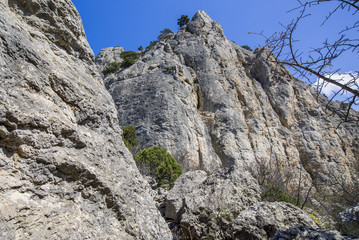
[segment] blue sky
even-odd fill
[[[140,46],[146,47],[150,41],[155,40],[162,29],[169,28],[174,32],[178,31],[177,20],[184,13],[191,18],[197,10],[203,10],[208,13],[211,18],[221,24],[228,39],[235,41],[238,45],[248,45],[254,48],[264,44],[264,39],[254,34],[248,34],[248,32],[258,33],[262,31],[268,35],[281,30],[280,23],[287,24],[296,14],[288,11],[298,6],[298,2],[294,0],[253,0],[249,1],[237,0],[183,0],[179,1],[169,0],[96,0],[72,0],[81,15],[88,40],[95,54],[99,53],[102,48],[117,46],[121,46],[128,50],[136,50]],[[330,3],[311,8],[313,15],[304,20],[295,36],[302,41],[296,44],[304,49],[323,43],[326,37],[337,37],[339,29],[347,23],[357,20],[356,16],[341,12],[333,17],[323,28],[319,26],[334,5]],[[350,71],[356,68],[359,58],[350,59],[348,55],[340,64],[344,71]]]
[[[247,34],[250,32],[259,33],[263,31],[267,36],[283,29],[280,24],[287,24],[297,15],[295,11],[287,12],[298,6],[298,0],[253,0],[249,1],[239,0],[184,0],[178,1],[166,0],[72,0],[81,15],[88,40],[95,54],[99,53],[102,48],[117,46],[123,47],[127,50],[137,51],[139,46],[146,47],[151,41],[156,39],[162,29],[169,28],[174,32],[178,32],[177,19],[183,14],[187,14],[191,19],[197,10],[203,10],[214,20],[221,24],[227,38],[234,41],[239,45],[248,45],[253,49],[264,44],[264,38],[254,34]],[[352,15],[345,11],[338,11],[323,27],[321,24],[330,11],[337,4],[327,3],[310,8],[311,15],[303,20],[295,34],[295,39],[301,40],[295,44],[299,49],[308,50],[313,47],[318,47],[326,38],[334,40],[338,37],[338,32],[349,23],[357,21],[357,15]],[[359,59],[357,54],[346,54],[336,62],[336,68],[341,68],[341,72],[348,72],[357,71]]]

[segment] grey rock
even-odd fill
[[[237,218],[233,221],[232,226],[229,230],[233,239],[269,239],[275,235],[278,230],[285,230],[292,226],[303,225],[314,228],[318,227],[314,221],[309,217],[307,213],[288,203],[282,202],[260,202],[253,205],[241,212]]]
[[[95,61],[96,64],[101,72],[107,67],[109,63],[116,62],[120,62],[124,59],[121,58],[121,54],[124,50],[124,48],[120,47],[112,47],[108,48],[102,49],[100,53],[96,56]]]
[[[185,171],[201,170],[214,172],[221,167],[232,167],[248,170],[258,179],[263,168],[275,169],[284,181],[288,191],[295,190],[300,177],[303,197],[313,183],[312,193],[320,191],[327,193],[338,190],[340,178],[347,184],[355,187],[358,183],[358,170],[356,161],[359,155],[359,128],[355,120],[359,118],[359,114],[353,110],[351,117],[353,121],[342,123],[344,109],[333,113],[333,107],[326,108],[326,97],[317,94],[309,85],[294,78],[284,66],[277,64],[267,48],[260,48],[253,52],[243,49],[224,37],[222,27],[202,11],[198,11],[191,22],[169,38],[161,41],[150,50],[144,53],[134,65],[109,76],[104,79],[105,84],[115,102],[118,111],[121,127],[132,124],[136,127],[140,141],[145,148],[156,145],[166,148],[176,159]]]
[[[340,219],[342,222],[353,223],[357,223],[359,227],[359,204],[351,208],[346,209],[342,212],[338,215],[340,215]]]
[[[227,236],[225,232],[230,224],[243,210],[257,202],[260,197],[260,190],[254,178],[247,172],[237,171],[233,168],[231,169],[223,169],[210,175],[203,171],[198,170],[193,172],[188,172],[179,177],[174,186],[168,193],[166,197],[165,208],[165,216],[170,222],[174,222],[181,227],[182,231],[187,232],[188,236],[192,236],[195,239],[204,239],[208,237],[215,239],[223,239]]]
[[[0,239],[170,239],[171,235],[150,194],[150,187],[140,174],[131,155],[122,142],[116,109],[110,96],[104,86],[93,59],[93,54],[87,42],[79,15],[70,0],[33,0],[29,1],[1,0],[0,5],[0,163]]]
[[[303,226],[296,226],[284,231],[278,231],[272,239],[273,240],[293,240],[291,239],[300,240],[342,240],[355,239],[359,239],[359,237],[343,234],[335,230],[317,230],[309,227]]]

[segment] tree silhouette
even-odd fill
[[[329,84],[333,84],[339,88],[330,99],[328,104],[332,101],[334,97],[346,94],[350,96],[344,99],[347,107],[345,116],[343,120],[348,121],[349,114],[352,107],[359,104],[359,71],[357,70],[343,74],[336,66],[339,57],[345,54],[359,54],[359,38],[356,37],[359,30],[359,21],[347,22],[345,27],[338,32],[338,38],[334,41],[325,40],[319,47],[314,47],[311,51],[307,52],[302,51],[295,46],[299,40],[294,37],[296,31],[301,24],[302,20],[311,16],[308,12],[310,8],[319,7],[330,2],[334,4],[332,9],[323,21],[321,25],[328,24],[328,20],[336,14],[340,17],[339,12],[357,16],[359,13],[359,0],[329,0],[303,1],[298,0],[299,6],[291,11],[298,11],[298,15],[287,25],[283,25],[283,30],[268,37],[261,33],[259,34],[266,38],[266,44],[279,62],[284,64],[290,67],[298,77],[306,80],[315,86],[319,94]],[[313,82],[313,76],[319,80]]]
[[[190,20],[188,16],[189,15],[183,15],[177,20],[177,24],[179,25],[179,27],[185,26]]]

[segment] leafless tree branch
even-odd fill
[[[359,29],[359,21],[356,20],[354,23],[348,23],[338,34],[338,38],[334,41],[325,40],[320,47],[317,47],[308,52],[302,52],[294,46],[298,41],[294,36],[297,29],[303,19],[311,16],[308,10],[309,8],[318,6],[329,2],[336,3],[333,8],[325,18],[321,26],[327,23],[330,18],[336,13],[344,10],[353,15],[359,14],[359,0],[327,0],[305,1],[297,0],[299,6],[289,11],[292,12],[298,12],[298,16],[291,21],[288,25],[281,24],[283,29],[281,32],[276,32],[267,38],[262,31],[259,35],[263,36],[266,40],[266,45],[269,47],[277,62],[289,66],[294,72],[295,76],[305,80],[312,84],[311,75],[318,78],[316,88],[319,94],[328,84],[332,84],[336,86],[340,89],[333,96],[339,96],[343,93],[352,95],[347,99],[348,107],[344,121],[348,121],[348,117],[350,113],[350,109],[358,104],[359,94],[359,72],[353,73],[346,73],[346,82],[344,78],[338,79],[338,75],[341,74],[340,69],[333,70],[336,61],[345,53],[359,54],[359,38],[354,38],[351,36],[356,36]],[[328,105],[332,100],[330,98]],[[319,85],[319,80],[322,81]]]

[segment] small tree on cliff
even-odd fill
[[[131,151],[132,148],[138,145],[138,143],[136,131],[135,127],[133,125],[129,125],[122,128],[122,139],[127,148]]]
[[[157,182],[158,182],[158,186],[162,186],[166,185],[170,187],[174,184],[175,180],[183,173],[181,167],[171,155],[163,148],[155,146],[148,149],[141,150],[138,154],[135,155],[135,160],[138,167],[141,173],[141,174],[149,176],[156,178]]]
[[[177,23],[179,26],[180,27],[184,26],[189,23],[190,19],[189,19],[188,15],[182,15],[177,21]]]

